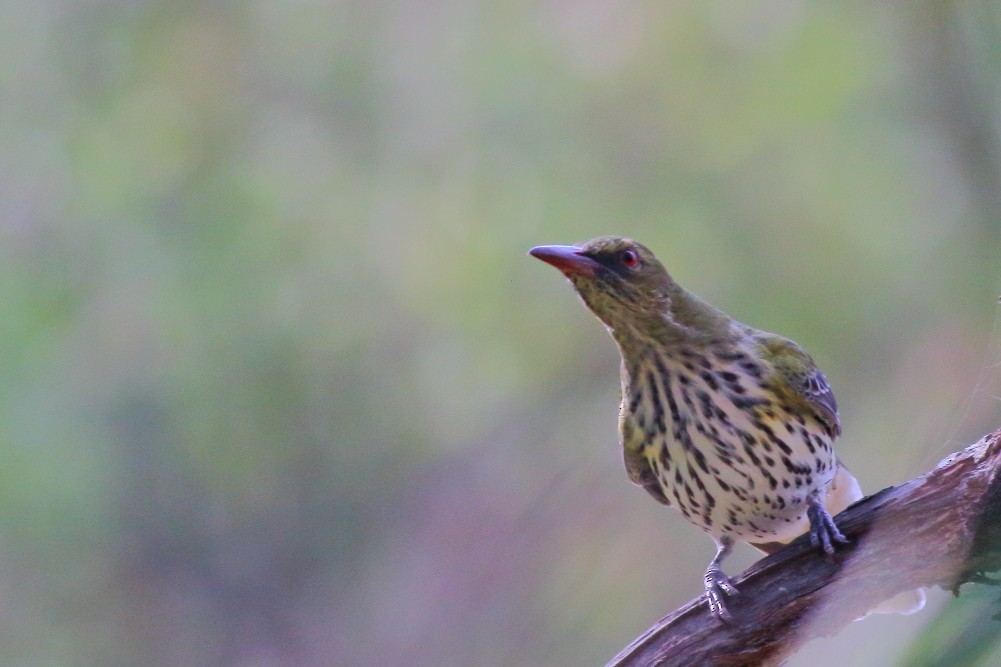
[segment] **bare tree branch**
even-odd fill
[[[956,591],[961,583],[982,580],[983,574],[1001,568],[1001,429],[944,460],[933,470],[913,480],[861,500],[836,518],[840,529],[853,541],[828,559],[803,536],[784,549],[762,560],[732,580],[742,593],[728,605],[735,622],[725,626],[709,615],[704,598],[696,599],[658,622],[608,663],[608,667],[713,665],[718,667],[731,666],[779,665],[809,639],[835,634],[853,620],[895,594],[921,587],[939,586]]]

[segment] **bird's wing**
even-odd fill
[[[815,366],[811,372],[801,378],[801,391],[814,408],[818,410],[827,423],[833,427],[835,435],[840,435],[841,430],[837,404],[832,388],[819,368]]]
[[[663,490],[657,474],[650,464],[649,459],[641,452],[645,443],[645,438],[627,410],[624,398],[620,411],[620,435],[624,461],[627,473],[631,481],[647,490],[655,499],[666,505],[671,505]]]
[[[787,392],[804,403],[828,429],[832,438],[840,435],[841,429],[835,397],[829,383],[810,355],[793,341],[773,334],[759,333],[756,337],[767,358],[771,360],[780,380],[778,390]]]
[[[657,500],[666,505],[670,505],[669,500],[664,493],[657,475],[651,467],[648,460],[640,451],[623,446],[623,454],[625,466],[629,477],[635,484],[641,486]]]

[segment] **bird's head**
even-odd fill
[[[601,237],[573,246],[550,245],[534,247],[529,254],[554,266],[566,276],[588,308],[614,332],[626,327],[630,328],[661,324],[670,306],[671,298],[678,288],[663,266],[648,248],[630,239],[618,237]]]

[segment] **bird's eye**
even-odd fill
[[[629,269],[634,269],[638,268],[640,264],[640,260],[637,252],[631,249],[627,249],[622,252],[621,257],[622,264]]]

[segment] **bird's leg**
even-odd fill
[[[841,533],[830,514],[825,507],[819,495],[812,495],[808,501],[807,515],[810,525],[810,538],[813,546],[820,546],[828,556],[834,554],[834,544],[848,544],[849,540]]]
[[[733,596],[738,594],[738,590],[732,584],[721,568],[721,563],[730,552],[732,545],[732,538],[725,536],[716,540],[717,550],[705,573],[704,580],[705,590],[711,614],[720,620],[726,622],[731,622],[732,618],[724,603],[724,596]]]

